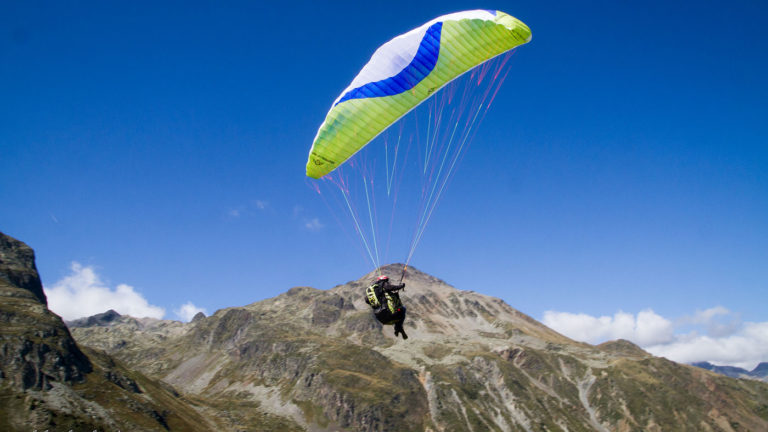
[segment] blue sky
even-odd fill
[[[539,320],[548,312],[614,320],[620,312],[631,314],[637,331],[643,311],[651,310],[682,333],[701,316],[715,317],[739,327],[768,322],[768,88],[768,6],[762,1],[644,2],[383,2],[294,2],[290,6],[252,2],[8,2],[0,7],[0,230],[32,245],[46,289],[81,281],[115,291],[126,285],[149,305],[165,309],[167,318],[188,302],[209,312],[270,297],[302,284],[326,289],[371,271],[354,240],[308,183],[304,174],[307,152],[328,108],[380,44],[441,14],[475,8],[496,8],[519,18],[533,29],[533,42],[518,49],[508,64],[511,70],[440,203],[411,264],[460,288],[496,296]],[[716,337],[700,327],[697,335]]]

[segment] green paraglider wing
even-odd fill
[[[331,172],[400,118],[451,81],[480,64],[531,40],[531,31],[524,23],[509,15],[499,11],[475,10],[444,15],[393,39],[379,48],[353,81],[334,102],[319,129],[310,151],[306,169],[307,177],[319,178]]]

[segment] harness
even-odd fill
[[[395,293],[391,293],[384,290],[377,283],[370,286],[366,289],[366,297],[370,305],[375,309],[383,308],[382,300],[386,302],[387,307],[391,313],[395,313],[397,309],[401,304],[399,296]]]

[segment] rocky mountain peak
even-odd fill
[[[76,344],[60,317],[50,312],[47,307],[40,280],[34,261],[34,252],[25,244],[0,232],[0,377],[5,384],[16,390],[47,390],[56,382],[72,383],[82,381],[85,375],[92,370],[92,365]]]
[[[17,287],[30,293],[40,302],[47,306],[47,299],[44,293],[43,288],[35,263],[35,255],[33,249],[24,243],[5,234],[0,231],[0,277],[6,281],[13,287]],[[4,295],[18,295],[20,294],[5,290]]]
[[[358,281],[366,284],[375,281],[379,275],[384,275],[389,277],[392,283],[397,284],[404,282],[408,285],[412,286],[429,287],[430,289],[441,288],[447,288],[456,289],[445,282],[412,266],[407,266],[401,263],[390,264],[385,265],[361,277]]]
[[[629,357],[646,357],[651,355],[635,344],[625,339],[617,339],[619,340],[610,341],[597,345],[599,349],[616,354]]]
[[[751,372],[752,374],[766,378],[768,378],[768,362],[760,362]]]
[[[101,327],[108,326],[116,322],[122,315],[112,309],[111,309],[106,312],[98,314],[88,317],[82,318],[67,322],[67,326],[70,328],[83,327]]]

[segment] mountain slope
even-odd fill
[[[73,334],[81,343],[105,350],[136,369],[217,406],[238,414],[237,404],[250,403],[301,430],[419,431],[598,430],[768,430],[768,386],[763,383],[732,379],[649,355],[625,340],[596,347],[570,340],[496,299],[469,291],[461,291],[416,269],[408,269],[406,291],[401,295],[408,310],[405,326],[411,338],[406,341],[395,338],[391,327],[379,326],[361,297],[373,274],[328,290],[299,287],[273,298],[242,307],[227,308],[188,324],[165,321],[144,322],[124,316],[109,325],[109,331],[96,327],[73,328]],[[389,275],[401,275],[402,265],[391,265],[382,270]]]

